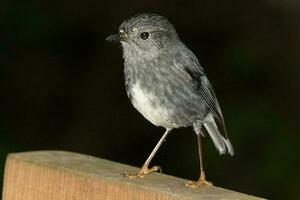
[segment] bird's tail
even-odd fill
[[[232,157],[234,154],[234,150],[229,139],[224,137],[220,132],[218,127],[212,114],[208,114],[206,118],[205,119],[203,124],[211,138],[215,146],[221,155],[227,153],[229,153]]]

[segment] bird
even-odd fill
[[[170,132],[174,129],[184,127],[192,127],[197,137],[200,172],[198,181],[188,181],[184,185],[194,188],[207,185],[212,185],[212,183],[206,180],[202,151],[202,139],[205,135],[204,128],[212,140],[219,154],[226,154],[234,155],[234,149],[227,135],[224,118],[214,90],[202,66],[195,55],[180,39],[174,27],[168,19],[161,15],[153,13],[139,13],[124,20],[118,28],[118,33],[108,36],[105,40],[121,43],[121,47],[123,51],[124,65],[124,76],[126,92],[128,97],[135,108],[149,121],[156,126],[165,128],[165,132],[139,171],[135,174],[125,173],[128,178],[141,178],[152,172],[161,171],[160,167],[156,166],[149,168],[150,162]]]

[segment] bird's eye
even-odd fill
[[[141,39],[145,40],[148,39],[150,34],[148,33],[150,32],[142,32],[140,35]]]

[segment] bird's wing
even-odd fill
[[[191,52],[187,51],[183,53],[179,52],[177,52],[177,53],[174,60],[176,66],[177,66],[183,69],[187,74],[187,75],[191,77],[193,84],[193,90],[194,92],[202,97],[208,107],[210,111],[213,115],[218,121],[221,125],[224,131],[226,138],[227,136],[224,120],[221,109],[219,104],[212,86],[206,76],[204,71],[195,55]]]

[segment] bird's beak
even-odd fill
[[[128,37],[127,33],[124,31],[122,30],[118,33],[120,34],[115,34],[111,35],[106,38],[106,41],[113,42],[115,42],[126,41]]]
[[[120,41],[120,37],[119,34],[113,34],[109,36],[106,38],[106,41],[113,42],[119,42]]]

